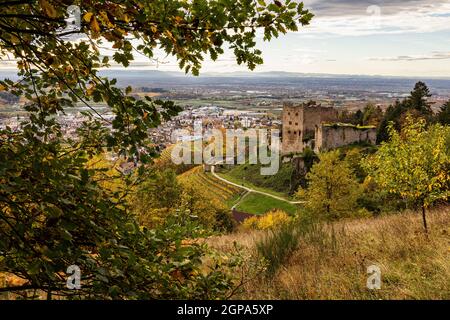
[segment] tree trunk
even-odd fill
[[[422,211],[423,223],[426,235],[427,233],[428,235],[428,230],[426,216],[425,206],[426,205],[422,204]]]

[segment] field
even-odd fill
[[[290,214],[296,214],[297,209],[296,205],[292,204],[263,195],[255,193],[251,193],[246,196],[239,203],[236,208],[239,211],[256,214],[263,214],[273,209],[280,209]]]
[[[289,195],[291,179],[293,168],[291,164],[283,164],[280,168],[277,174],[269,176],[264,176],[260,174],[261,165],[256,165],[244,164],[235,166],[228,170],[221,170],[216,173],[222,177],[237,184],[253,189],[271,194],[288,199],[289,199]]]
[[[428,237],[424,234],[420,214],[416,212],[408,212],[372,218],[338,222],[311,230],[300,238],[293,251],[287,254],[282,264],[273,275],[262,276],[248,280],[237,298],[256,299],[429,299],[450,299],[450,206],[433,209],[429,214],[430,230]],[[210,239],[211,245],[225,251],[232,250],[231,244],[235,241],[251,253],[257,253],[256,245],[271,235],[260,231],[242,232]],[[381,269],[381,290],[371,290],[367,288],[367,268],[373,264]],[[275,254],[281,252],[282,247],[271,247]]]

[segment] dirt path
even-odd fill
[[[215,173],[215,166],[211,166],[211,172],[214,177],[228,184],[242,189],[247,191],[247,192],[239,201],[234,207],[236,207],[242,200],[247,195],[252,192],[264,195],[278,200],[292,204],[302,204],[306,202],[302,201],[290,201],[284,198],[276,196],[266,192],[260,191],[243,186],[232,182],[226,179],[221,177]]]

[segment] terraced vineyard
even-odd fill
[[[197,166],[186,172],[178,176],[180,182],[186,184],[192,185],[197,187],[202,190],[213,199],[215,199],[225,204],[226,206],[231,207],[238,198],[242,194],[243,190],[233,186],[227,184],[217,179],[209,173],[205,173],[202,166]]]
[[[171,163],[171,153],[174,147],[174,145],[170,145],[162,151],[160,155],[156,158],[154,160],[156,164],[164,164]]]
[[[160,170],[171,169],[177,173],[177,174],[181,174],[193,168],[193,165],[185,164],[176,165],[172,160],[172,155],[171,155],[173,148],[174,150],[175,145],[171,145],[164,149],[159,156],[154,161],[154,167]]]

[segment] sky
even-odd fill
[[[302,28],[297,32],[291,32],[269,42],[263,41],[262,34],[258,34],[257,45],[263,52],[264,64],[257,67],[256,72],[279,71],[306,73],[346,74],[404,76],[450,77],[450,0],[304,0],[305,7],[311,10],[315,15],[310,25]],[[246,66],[238,66],[232,53],[227,49],[217,62],[205,59],[201,73],[247,71]],[[179,71],[176,61],[162,52],[156,52],[156,56],[162,62],[156,65],[145,57],[137,55],[132,68],[166,71]],[[11,67],[11,64],[0,64],[0,68]],[[105,56],[112,53],[104,52]]]
[[[315,14],[310,26],[301,29],[297,32],[290,33],[270,42],[264,42],[261,35],[257,38],[258,47],[263,50],[264,65],[257,67],[256,71],[281,71],[307,73],[350,74],[404,76],[450,77],[450,0],[374,0],[370,1],[360,0],[304,0],[305,6]],[[245,71],[247,68],[236,65],[232,52],[227,52],[217,62],[205,61],[202,72],[218,72]],[[158,70],[176,70],[176,65],[172,59],[161,59],[167,63],[158,66]]]

